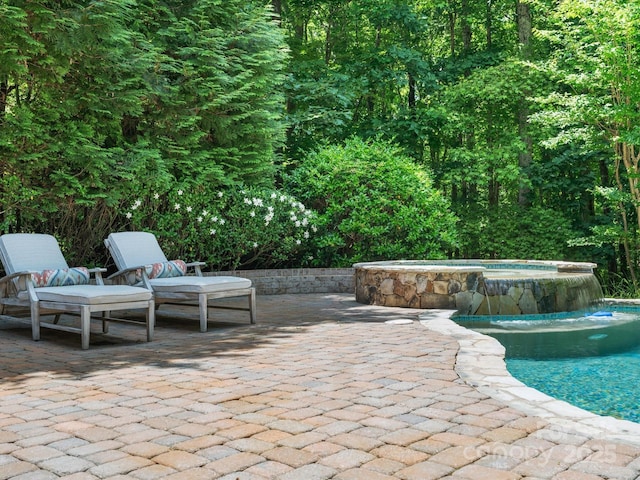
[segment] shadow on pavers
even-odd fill
[[[302,333],[313,326],[325,322],[356,322],[379,323],[399,318],[417,320],[420,311],[415,309],[391,308],[358,304],[350,294],[289,294],[257,297],[257,324],[250,325],[248,312],[241,311],[210,309],[207,333],[199,332],[198,310],[194,307],[188,308],[163,304],[156,312],[156,325],[154,341],[146,342],[145,324],[133,325],[111,322],[108,334],[102,334],[100,321],[92,322],[90,350],[81,350],[79,334],[41,328],[41,341],[35,342],[31,339],[31,329],[28,323],[21,323],[5,318],[0,320],[0,379],[18,381],[36,372],[47,372],[52,376],[83,378],[98,370],[116,369],[137,364],[176,368],[176,362],[191,368],[210,368],[198,365],[198,360],[220,356],[244,356],[252,349],[269,345]],[[144,320],[144,312],[129,311],[123,313],[132,320]],[[217,303],[233,307],[244,299],[228,299]],[[61,318],[61,323],[79,321],[74,317],[66,315]]]

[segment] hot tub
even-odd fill
[[[502,315],[539,314],[579,310],[588,307],[603,298],[601,287],[593,272],[596,265],[591,263],[523,260],[446,260],[438,261],[416,260],[392,261],[360,263],[354,265],[355,275],[356,300],[361,303],[386,306],[431,309],[456,309],[459,313],[469,315]]]

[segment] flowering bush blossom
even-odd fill
[[[304,265],[310,261],[305,252],[307,242],[317,230],[315,223],[316,214],[292,197],[275,190],[257,187],[239,187],[209,191],[201,186],[194,187],[180,186],[165,192],[152,192],[130,199],[124,214],[131,230],[141,230],[153,232],[158,238],[167,257],[188,260],[203,260],[214,270],[235,269],[239,267],[268,268]]]

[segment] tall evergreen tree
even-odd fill
[[[19,228],[26,222],[43,218],[46,213],[74,203],[88,205],[107,197],[121,166],[122,150],[115,141],[120,135],[120,120],[125,115],[139,113],[144,89],[141,82],[138,62],[141,55],[134,42],[134,35],[123,24],[133,14],[130,2],[111,1],[97,2],[84,5],[74,2],[48,2],[40,0],[10,6],[6,3],[0,4],[0,32],[4,47],[0,53],[0,155],[3,180],[0,184],[0,201],[4,207],[4,228]]]
[[[142,114],[129,120],[127,138],[132,143],[144,137],[146,142],[157,147],[171,174],[178,179],[191,178],[220,184],[238,182],[263,183],[272,181],[274,169],[274,152],[279,151],[283,137],[283,99],[281,88],[284,78],[283,70],[287,56],[286,45],[270,9],[255,2],[207,0],[197,0],[173,5],[153,0],[140,4],[142,19],[137,21],[136,28],[141,29],[155,50],[158,59],[155,67],[146,73],[151,88]]]
[[[137,185],[158,186],[177,179],[211,187],[239,182],[273,184],[276,152],[283,137],[283,101],[281,91],[287,49],[270,7],[261,2],[198,0],[182,2],[162,2],[154,0],[67,0],[60,2],[45,0],[2,2],[0,6],[0,192],[1,230],[45,230],[86,243],[72,248],[82,258],[88,258],[112,225],[119,196]]]

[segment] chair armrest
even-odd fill
[[[96,282],[97,285],[104,285],[103,276],[102,278],[102,273],[107,271],[107,269],[106,268],[98,267],[93,267],[95,268],[88,269],[89,273],[94,275]]]
[[[38,273],[34,271],[20,271],[22,272],[17,272],[0,278],[0,283],[3,283],[11,281],[17,278],[19,278],[23,276],[31,276],[31,274],[36,273]]]
[[[112,274],[107,277],[108,280],[115,280],[116,284],[136,285],[142,283],[146,289],[153,290],[150,284],[146,269],[149,265],[141,265],[139,266],[131,267],[120,270]],[[136,275],[141,275],[142,281],[135,279]]]
[[[136,274],[135,273],[140,270],[144,273],[146,265],[140,265],[142,266],[131,267],[120,270],[108,276],[107,279],[111,279],[123,276],[132,273]]]
[[[30,282],[32,273],[37,273],[34,271],[20,271],[0,278],[0,298],[9,298],[17,295],[19,291],[28,290],[30,297],[33,295],[33,285],[31,281]]]
[[[202,276],[201,266],[206,266],[206,262],[197,261],[195,262],[186,263],[187,269],[187,270],[190,268],[194,268],[195,272],[197,276]]]
[[[206,266],[206,263],[204,262],[198,261],[196,262],[192,262],[186,263],[186,266],[189,267],[202,266]]]

